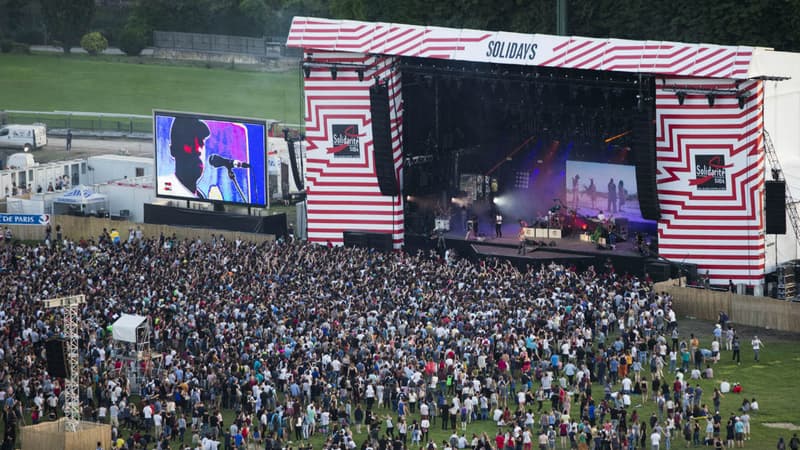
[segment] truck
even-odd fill
[[[0,127],[0,147],[6,147],[10,148],[21,149],[26,152],[42,148],[47,145],[48,141],[47,136],[47,128],[45,124],[19,125],[10,124]]]

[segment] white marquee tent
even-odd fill
[[[124,314],[112,324],[112,338],[117,341],[127,342],[135,344],[137,341],[137,329],[147,327],[147,317],[138,315]]]

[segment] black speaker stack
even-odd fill
[[[391,251],[393,248],[393,241],[392,234],[386,233],[359,231],[343,231],[343,243],[345,247],[354,247],[372,249],[387,252]]]
[[[60,378],[68,378],[69,374],[65,342],[60,339],[50,339],[45,342],[46,361],[47,371],[51,377]]]
[[[656,175],[656,160],[655,127],[652,109],[648,108],[638,114],[634,121],[632,132],[632,150],[636,167],[636,178],[639,203],[642,217],[649,220],[659,220],[661,215],[657,192]]]
[[[766,234],[786,234],[786,188],[785,181],[766,181],[765,186],[765,216]]]
[[[376,82],[370,89],[370,100],[372,123],[372,131],[375,167],[376,176],[381,194],[388,196],[399,196],[399,184],[396,174],[392,149],[391,134],[390,108],[389,89],[385,82]]]

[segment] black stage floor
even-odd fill
[[[493,257],[508,260],[518,266],[555,262],[584,268],[590,265],[603,266],[609,259],[617,271],[630,273],[636,275],[643,275],[647,262],[652,262],[656,258],[643,256],[631,241],[618,242],[613,249],[603,248],[594,243],[583,241],[577,236],[543,241],[548,245],[527,245],[525,254],[519,254],[519,242],[516,236],[510,237],[483,237],[467,240],[462,232],[447,232],[444,237],[447,248],[455,249],[462,256],[479,258]]]

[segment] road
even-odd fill
[[[48,145],[42,149],[33,152],[36,162],[46,162],[108,154],[117,154],[144,157],[154,157],[154,151],[152,142],[147,140],[103,139],[93,138],[89,139],[74,137],[72,141],[72,150],[67,153],[65,138],[48,137]]]

